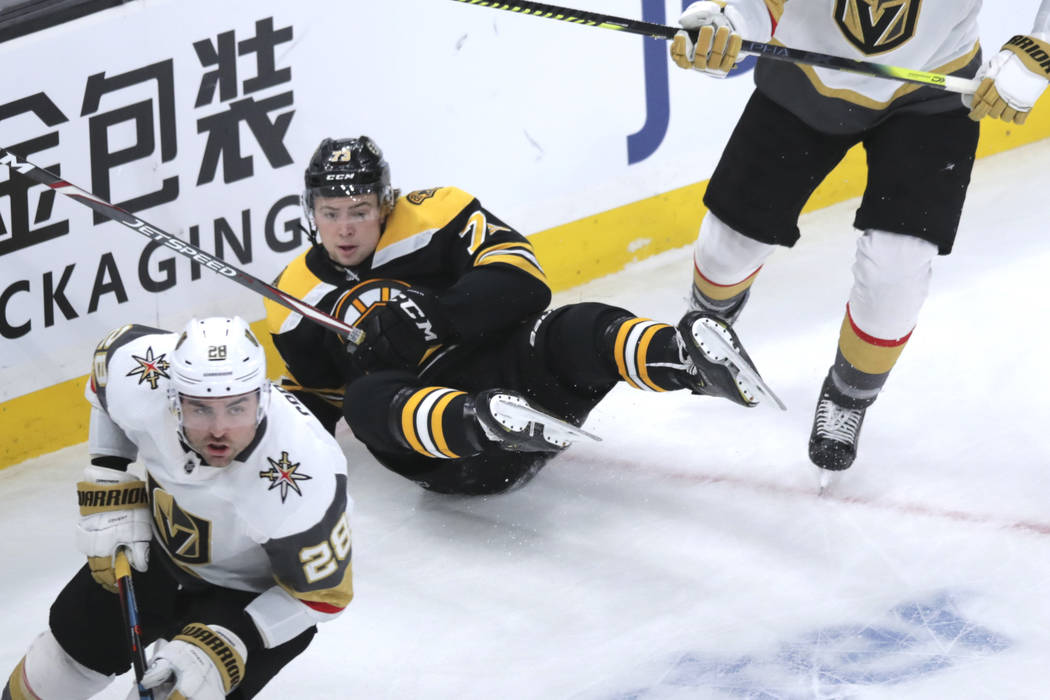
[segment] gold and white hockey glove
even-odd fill
[[[1013,36],[1002,48],[979,72],[977,78],[982,80],[972,99],[970,118],[977,121],[986,116],[1022,125],[1050,80],[1050,45],[1045,34]]]
[[[200,623],[189,623],[169,642],[159,640],[141,681],[143,687],[154,690],[154,700],[222,700],[240,685],[244,677],[248,650],[242,640],[234,633],[225,627]],[[128,698],[138,699],[138,692],[134,687]]]
[[[118,547],[125,546],[130,564],[137,570],[146,571],[148,564],[149,544],[152,532],[145,483],[133,475],[119,470],[91,465],[84,470],[84,481],[78,482],[77,487],[80,515],[77,524],[76,544],[79,550],[87,556],[93,578],[108,591],[117,592],[114,559]]]
[[[684,69],[694,69],[715,77],[724,78],[737,62],[744,38],[766,42],[771,35],[773,27],[769,12],[763,0],[701,0],[688,6],[678,20],[683,29],[676,33],[671,45],[671,57],[675,64]]]

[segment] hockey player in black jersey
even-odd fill
[[[599,303],[580,303],[546,311],[552,295],[530,241],[464,191],[448,186],[401,195],[391,187],[389,167],[371,138],[361,138],[322,141],[307,166],[302,207],[314,245],[288,265],[275,285],[365,330],[365,342],[351,353],[337,337],[275,304],[267,303],[268,320],[275,344],[286,364],[285,383],[332,431],[341,416],[382,465],[433,491],[463,494],[498,493],[526,483],[550,457],[577,437],[569,428],[582,425],[589,412],[620,380],[651,392],[686,389],[753,407],[767,390],[732,329],[708,313],[689,313],[675,326],[636,317],[627,310]]]

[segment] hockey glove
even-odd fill
[[[222,700],[238,686],[244,678],[247,655],[246,646],[236,634],[222,626],[190,622],[169,643],[158,639],[155,651],[141,680],[141,686],[153,690],[155,700],[179,699],[192,700]],[[137,689],[133,688],[128,700],[138,699]]]
[[[117,589],[113,560],[119,546],[126,546],[129,562],[137,571],[147,570],[151,527],[150,513],[147,503],[145,483],[127,472],[93,465],[85,469],[84,480],[77,484],[80,515],[77,525],[77,548],[86,555],[93,578],[107,590],[116,593]]]
[[[766,39],[771,35],[772,27],[764,2],[752,0],[701,0],[688,6],[678,20],[683,29],[676,33],[671,45],[671,58],[678,67],[685,69],[694,69],[715,77],[724,78],[737,62],[744,37]]]
[[[384,305],[375,307],[359,325],[365,332],[365,340],[350,356],[351,364],[364,373],[382,369],[416,369],[431,347],[444,341],[450,332],[450,325],[435,295],[422,289],[412,288],[397,295]]]
[[[1002,48],[978,73],[977,78],[982,80],[972,99],[970,118],[977,121],[986,116],[1022,125],[1050,80],[1050,42],[1045,34],[1030,36],[1018,35],[1009,40]]]

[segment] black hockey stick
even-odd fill
[[[73,199],[102,215],[134,230],[151,240],[160,242],[172,250],[265,297],[342,336],[356,348],[363,340],[365,331],[347,324],[204,251],[190,245],[177,237],[150,224],[126,210],[109,203],[18,156],[0,145],[0,164]]]
[[[744,39],[742,43],[742,51],[781,61],[811,65],[824,68],[847,71],[906,82],[916,83],[961,94],[973,94],[980,83],[976,80],[851,59]],[[487,0],[452,0],[458,2],[564,21],[577,24],[621,31],[659,39],[671,40],[680,28],[523,0],[512,2],[494,2]]]
[[[140,635],[141,630],[130,565],[127,558],[124,547],[120,547],[117,551],[115,558],[115,571],[121,607],[128,638],[133,667],[135,674],[138,694],[140,700],[153,700],[154,696],[152,690],[143,687],[141,683],[146,667],[145,654]]]

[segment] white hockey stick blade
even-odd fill
[[[761,394],[769,398],[782,410],[786,410],[786,406],[761,377],[758,373],[753,370],[743,359],[738,351],[719,333],[712,332],[707,334],[708,338],[715,342],[728,357],[722,364],[731,364],[738,372],[738,378],[743,380],[748,386],[749,392]]]
[[[534,422],[544,426],[544,435],[556,441],[572,442],[583,438],[600,442],[601,438],[596,435],[563,420],[529,406],[502,402],[499,408],[499,412],[513,418]]]

